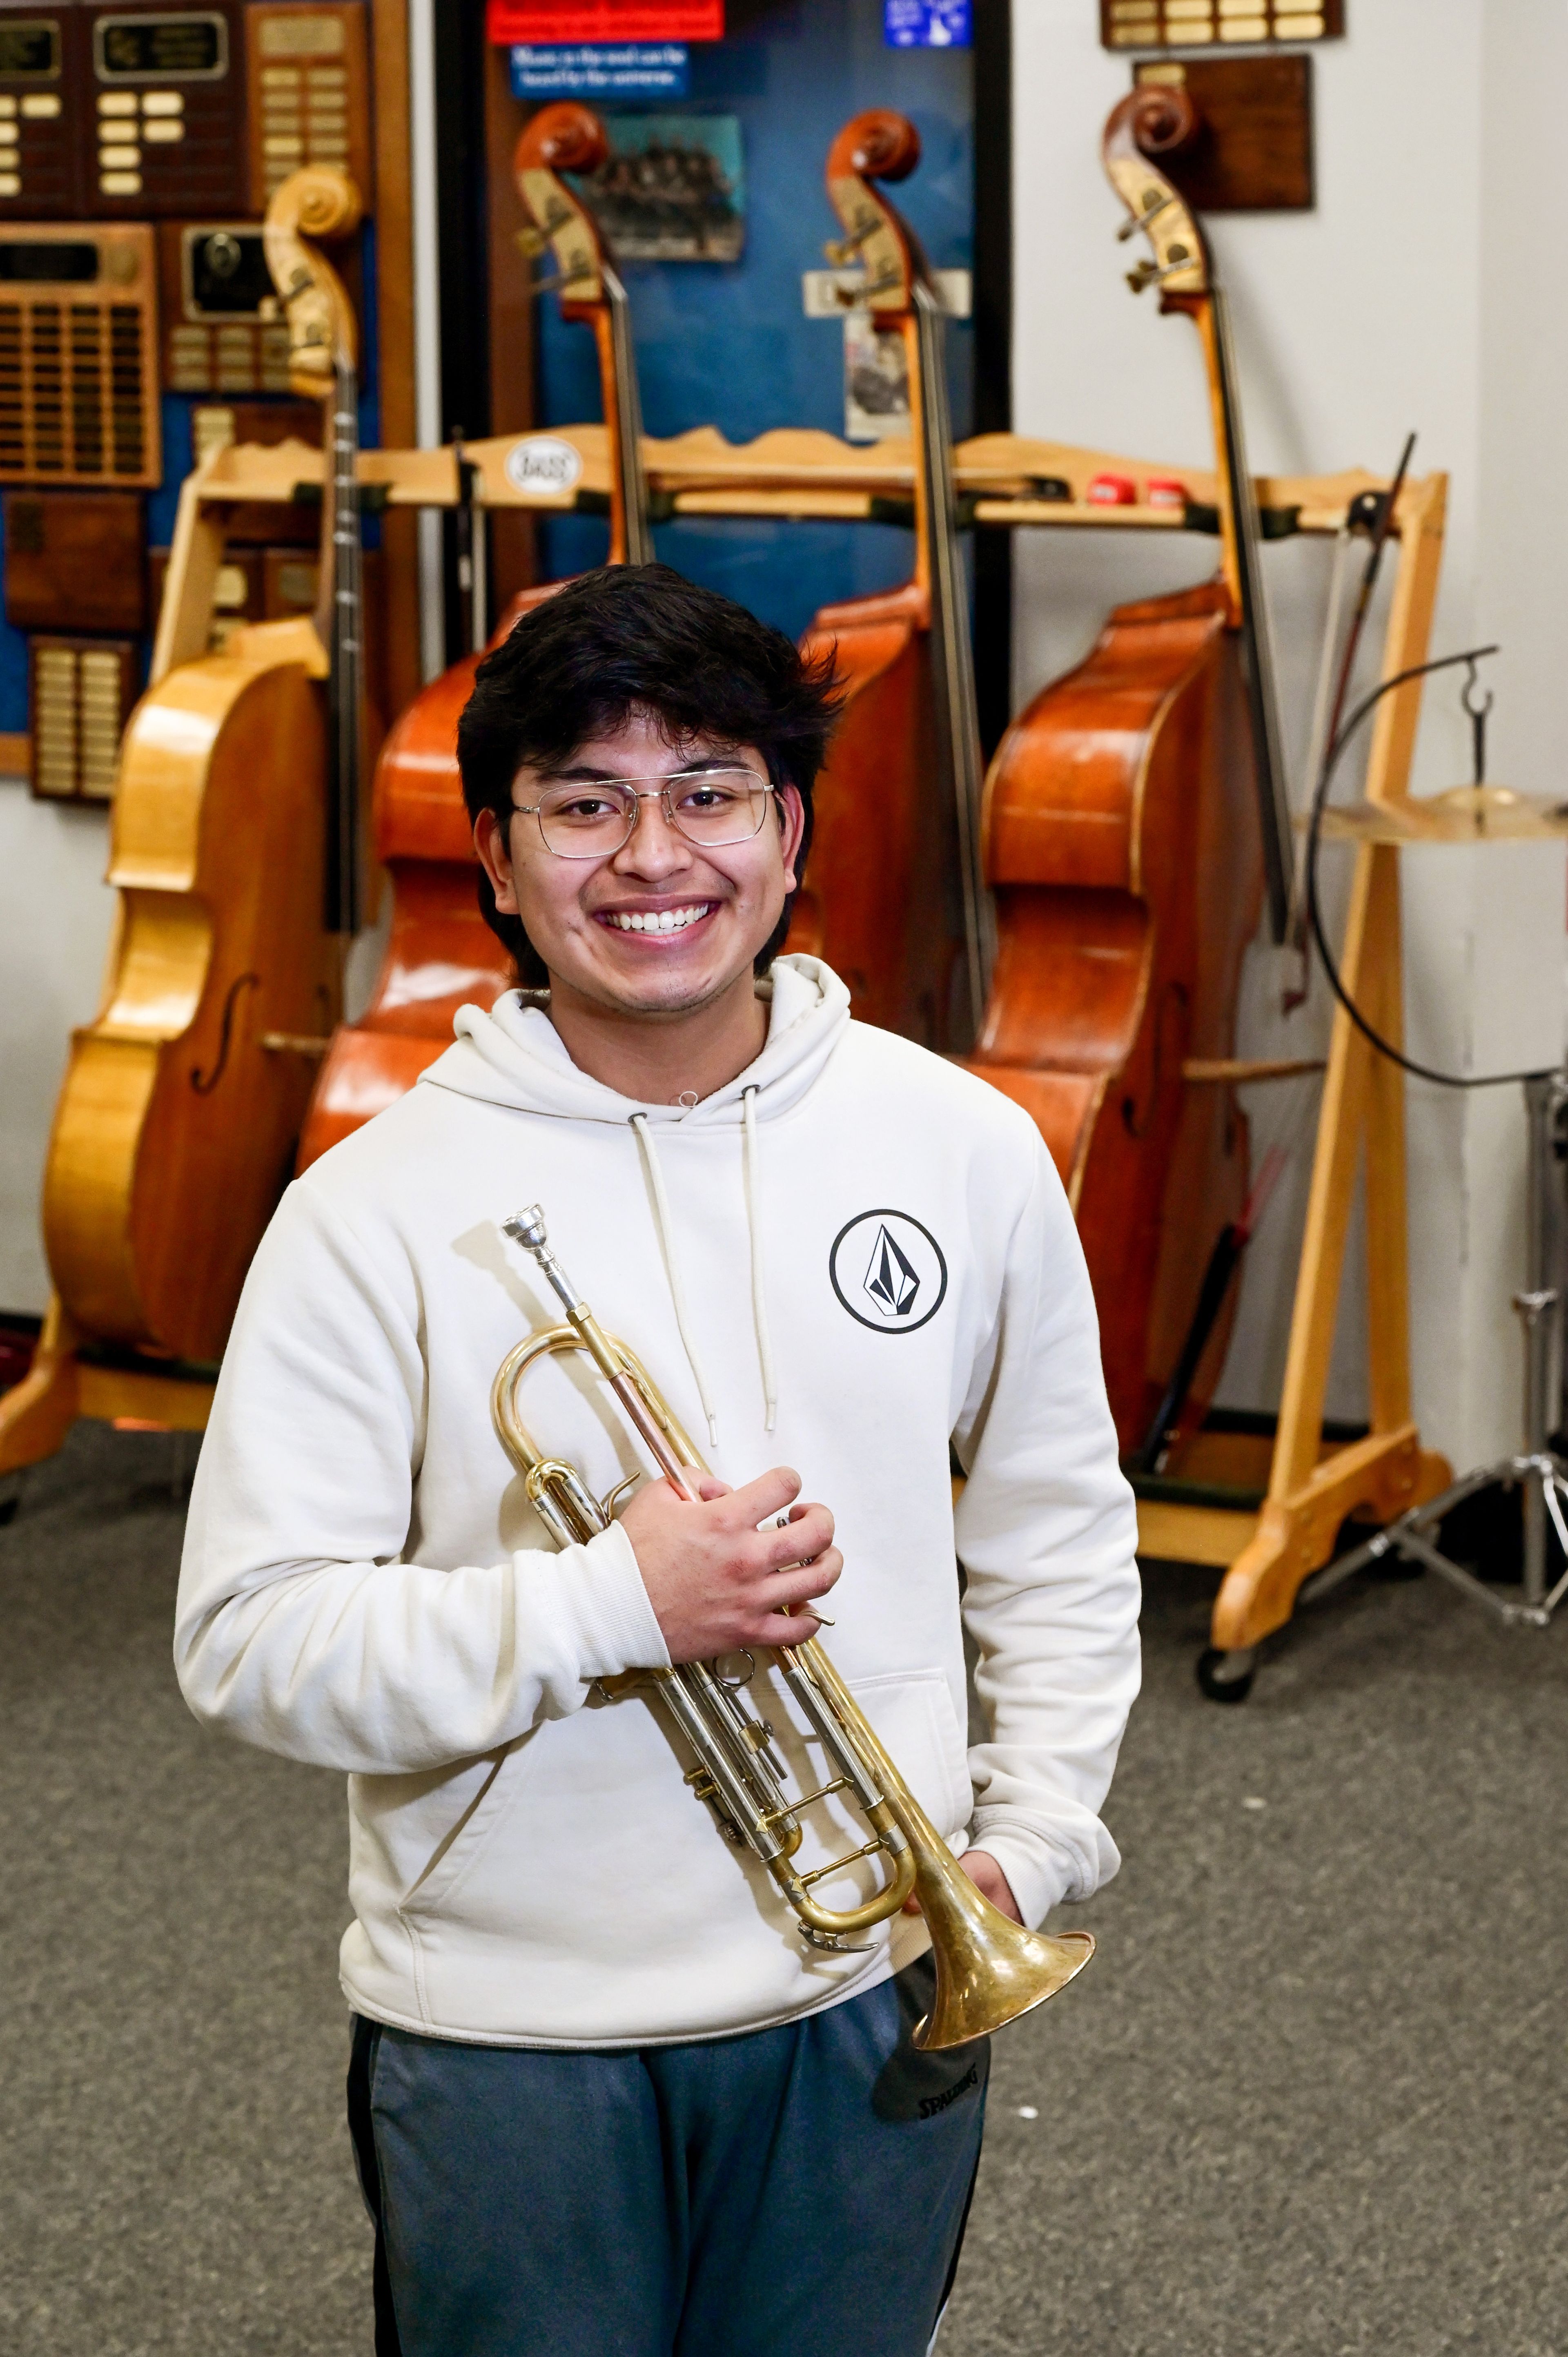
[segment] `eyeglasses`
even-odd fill
[[[545,847],[559,857],[586,859],[612,856],[632,837],[642,801],[660,801],[667,823],[689,842],[703,849],[743,843],[755,837],[763,826],[775,789],[747,768],[697,770],[656,780],[618,779],[564,783],[545,789],[535,805],[512,804],[518,814],[536,816]]]

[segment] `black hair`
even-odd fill
[[[701,734],[757,748],[775,787],[793,785],[801,796],[806,825],[794,864],[799,888],[812,835],[812,790],[841,705],[832,651],[804,656],[789,639],[728,598],[690,582],[665,565],[605,566],[573,579],[529,612],[478,668],[473,693],[458,722],[457,751],[465,799],[471,821],[487,808],[510,823],[513,780],[522,764],[558,768],[589,737],[618,727],[633,713],[648,713],[672,742]],[[510,953],[524,985],[543,985],[546,970],[517,916],[498,910],[489,877],[480,866],[478,888],[480,911]],[[794,895],[754,964],[764,973],[787,936]]]

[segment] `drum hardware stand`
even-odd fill
[[[1560,1239],[1552,1168],[1562,1162],[1568,1105],[1568,1071],[1530,1078],[1524,1084],[1529,1127],[1529,1273],[1526,1289],[1513,1295],[1513,1306],[1521,1319],[1524,1357],[1523,1450],[1466,1475],[1436,1497],[1409,1511],[1357,1549],[1326,1566],[1304,1589],[1304,1600],[1314,1600],[1364,1566],[1395,1555],[1426,1566],[1507,1625],[1544,1629],[1568,1590],[1568,1569],[1547,1587],[1547,1526],[1549,1519],[1568,1564],[1568,1463],[1550,1446],[1552,1380],[1561,1370],[1563,1296],[1552,1278],[1560,1274]],[[1429,1535],[1455,1506],[1488,1487],[1523,1490],[1523,1576],[1516,1594],[1501,1592],[1443,1553]]]

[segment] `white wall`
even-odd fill
[[[107,856],[107,813],[33,801],[25,781],[0,777],[0,1309],[43,1311],[49,1290],[39,1231],[39,1206],[46,1146],[73,1026],[91,1020],[96,1009],[114,897],[102,882]]]
[[[26,781],[0,776],[0,1311],[43,1312],[50,1289],[40,1230],[40,1203],[48,1141],[74,1028],[91,1020],[97,1011],[118,896],[102,881],[109,855],[108,813],[32,801]],[[381,893],[372,923],[356,939],[346,963],[343,996],[350,1017],[367,1002],[382,961],[391,910],[391,894]]]
[[[1445,567],[1433,651],[1498,637],[1491,773],[1535,791],[1558,788],[1568,721],[1560,633],[1568,562],[1568,490],[1556,459],[1554,393],[1568,368],[1568,334],[1541,274],[1555,205],[1549,106],[1568,57],[1568,14],[1542,0],[1360,0],[1348,38],[1314,50],[1317,204],[1311,213],[1216,216],[1210,225],[1218,274],[1230,291],[1251,462],[1262,471],[1391,467],[1407,428],[1420,429],[1416,467],[1452,475]],[[1120,205],[1097,166],[1100,125],[1129,83],[1129,66],[1099,48],[1094,11],[1074,0],[1023,0],[1015,10],[1016,202],[1015,398],[1018,430],[1192,466],[1210,459],[1202,368],[1192,328],[1126,290]],[[1409,1088],[1414,1379],[1427,1439],[1464,1463],[1516,1444],[1519,1349],[1507,1296],[1520,1280],[1523,1123],[1518,1089],[1453,1094],[1413,1082]],[[1424,854],[1405,863],[1408,1030],[1413,1054],[1477,1072],[1554,1059],[1563,1042],[1563,858],[1554,846]],[[1201,543],[1037,533],[1016,548],[1018,692],[1026,694],[1079,659],[1112,603],[1198,579],[1214,562]],[[1256,1144],[1293,1137],[1291,1169],[1252,1250],[1221,1397],[1234,1406],[1277,1405],[1311,1145],[1309,1083],[1248,1091]],[[1297,794],[1330,557],[1326,543],[1271,545],[1264,561]],[[1241,1053],[1318,1053],[1328,1031],[1326,991],[1288,1023],[1278,1016],[1273,952],[1255,952],[1242,1008]],[[1468,738],[1449,682],[1430,688],[1413,781],[1419,792],[1467,776]],[[1328,1412],[1365,1413],[1360,1270],[1352,1263]]]

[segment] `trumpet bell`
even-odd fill
[[[1052,1997],[1081,1971],[1095,1951],[1094,1936],[1084,1931],[1054,1935],[1025,1930],[983,1900],[993,1925],[982,1944],[933,1945],[937,1986],[932,2007],[913,2032],[913,2044],[921,2050],[935,2051],[961,2045],[1000,2029]]]
[[[924,1825],[909,1825],[916,1859],[916,1894],[929,1928],[936,1981],[931,2008],[913,2031],[913,2045],[924,2051],[942,2050],[995,2032],[1053,1996],[1080,1972],[1095,1952],[1095,1938],[1086,1931],[1053,1935],[1024,1928],[993,1905],[972,1881],[926,1820]]]

